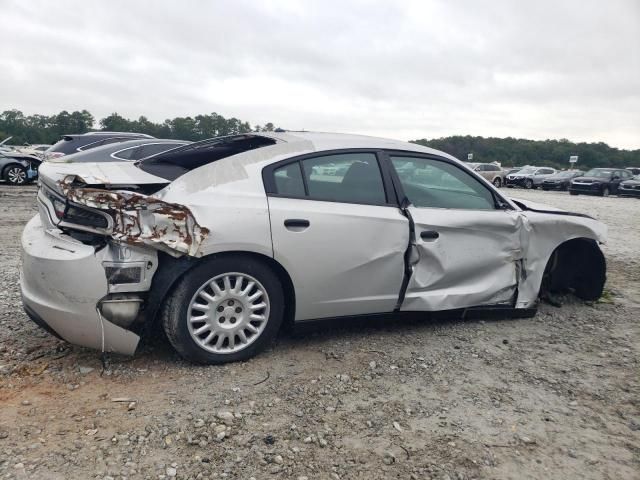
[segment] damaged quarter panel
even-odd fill
[[[219,160],[182,175],[154,196],[166,202],[186,205],[200,224],[206,227],[210,232],[201,242],[199,254],[203,256],[228,251],[242,251],[253,252],[272,257],[273,251],[267,200],[260,172],[265,164],[283,158],[299,153],[309,152],[312,148],[311,142],[300,142],[289,144],[285,142],[250,151]]]

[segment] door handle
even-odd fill
[[[284,219],[284,226],[288,229],[296,231],[300,231],[305,229],[310,226],[310,222],[305,219]]]
[[[436,231],[422,231],[420,235],[423,240],[434,240],[439,238],[439,233]]]

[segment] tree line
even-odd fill
[[[625,150],[612,147],[603,142],[593,143],[574,143],[566,139],[554,140],[538,140],[518,139],[510,137],[500,138],[473,136],[451,136],[431,140],[423,139],[411,141],[415,143],[444,151],[462,160],[466,160],[468,153],[473,153],[473,161],[483,163],[498,162],[504,167],[522,166],[526,165],[547,166],[558,168],[568,168],[570,156],[578,155],[577,168],[584,169],[596,167],[617,167],[640,166],[640,149],[634,150]]]
[[[115,113],[99,120],[99,130],[144,133],[155,137],[196,141],[219,136],[259,131],[272,131],[276,128],[271,122],[261,125],[251,125],[234,117],[226,118],[214,112],[214,113],[168,119],[161,123],[154,123],[144,116],[132,120]],[[95,129],[95,117],[87,110],[69,112],[65,110],[55,115],[24,115],[20,110],[5,110],[0,115],[0,141],[9,136],[13,137],[10,143],[15,145],[26,144],[51,144],[57,142],[62,135],[84,133]]]
[[[498,162],[504,167],[531,165],[540,165],[567,168],[570,155],[579,155],[578,168],[640,166],[640,150],[625,150],[611,147],[604,143],[573,143],[566,139],[554,140],[536,140],[471,136],[451,136],[442,138],[413,140],[412,142],[441,150],[465,161],[468,153],[473,153],[473,162]],[[195,141],[219,136],[258,131],[272,131],[276,128],[273,123],[252,126],[247,122],[234,117],[228,118],[215,113],[173,118],[160,123],[153,122],[144,116],[132,120],[115,113],[99,120],[98,124],[101,130],[145,133],[158,138],[169,138]],[[5,110],[0,115],[0,141],[12,135],[11,144],[54,144],[63,134],[84,133],[94,129],[96,122],[95,117],[87,110],[69,112],[65,111],[52,115],[24,115],[20,110]]]

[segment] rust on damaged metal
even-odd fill
[[[123,190],[107,190],[82,186],[82,179],[70,175],[60,182],[61,189],[66,197],[71,201],[91,208],[108,211],[113,220],[113,228],[109,235],[116,240],[136,245],[148,245],[162,250],[174,255],[178,254],[197,255],[201,244],[209,233],[209,229],[199,225],[192,213],[185,205],[165,202],[154,197]]]

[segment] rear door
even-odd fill
[[[409,240],[409,222],[398,207],[389,173],[380,169],[380,159],[375,151],[349,150],[302,156],[267,167],[263,172],[268,199],[275,259],[283,265],[289,273],[295,286],[296,304],[295,320],[301,320],[339,316],[391,312],[396,305],[404,274],[404,256]]]
[[[389,153],[389,159],[404,193],[410,204],[407,209],[415,225],[415,249],[413,271],[401,307],[402,311],[435,311],[487,305],[511,305],[515,302],[527,231],[523,228],[524,216],[510,208],[492,189],[454,162],[445,159],[401,153]]]

